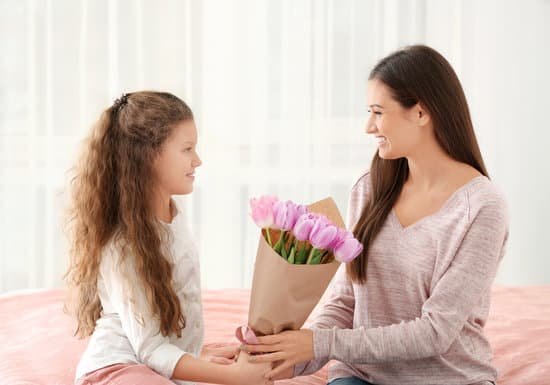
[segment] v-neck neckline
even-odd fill
[[[478,180],[487,178],[483,175],[478,175],[467,182],[455,190],[435,212],[431,214],[426,215],[418,219],[414,222],[407,226],[403,226],[393,206],[390,212],[390,215],[394,222],[397,228],[402,232],[408,231],[414,228],[419,226],[423,223],[427,221],[444,213],[449,205],[454,199],[458,194],[467,188],[472,184]]]

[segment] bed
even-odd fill
[[[64,292],[60,290],[43,290],[39,291],[6,293],[0,296],[0,385],[68,385],[73,383],[74,369],[87,342],[72,337],[71,320],[62,311]],[[493,292],[493,302],[486,330],[494,349],[494,363],[500,372],[498,385],[541,385],[550,384],[550,286],[533,287],[494,287]],[[233,333],[236,326],[246,323],[249,290],[210,290],[203,294],[206,329],[206,344],[236,343]],[[277,384],[319,385],[326,384],[327,371],[327,366],[314,375],[277,382]]]

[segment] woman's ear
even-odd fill
[[[423,126],[427,125],[430,121],[431,120],[430,116],[428,112],[424,107],[422,103],[418,103],[413,107],[415,110],[416,118],[418,125]]]

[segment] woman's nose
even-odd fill
[[[370,118],[366,123],[365,131],[367,134],[371,134],[377,131],[377,129],[375,125]]]

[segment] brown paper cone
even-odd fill
[[[301,328],[305,321],[320,299],[338,268],[340,262],[334,261],[328,264],[314,265],[299,265],[289,264],[268,245],[263,236],[260,236],[259,245],[256,258],[251,295],[249,313],[249,326],[259,335],[275,334],[285,330],[295,330]],[[334,202],[330,197],[309,206],[311,211],[326,215],[336,226],[345,227],[342,218]]]

